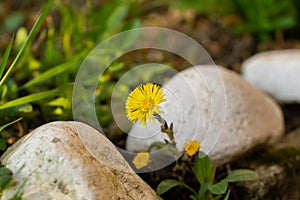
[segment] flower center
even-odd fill
[[[144,112],[148,112],[152,109],[153,105],[153,102],[150,100],[146,100],[142,102],[141,105],[141,110]]]

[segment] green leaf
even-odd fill
[[[5,167],[1,167],[0,170],[0,191],[1,193],[4,189],[9,183],[12,179],[12,174],[13,174],[11,170]]]
[[[3,77],[0,81],[0,86],[8,79],[13,70],[18,64],[25,52],[27,48],[33,39],[36,35],[41,26],[43,21],[50,11],[54,2],[54,0],[48,0],[44,8],[41,13],[27,37],[25,41],[18,52],[17,56],[16,57],[13,61],[12,63]]]
[[[0,132],[6,128],[7,127],[21,120],[22,118],[23,117],[19,118],[11,122],[4,125],[0,126]]]
[[[207,190],[208,190],[208,186],[212,184],[209,182],[204,182],[201,186],[198,192],[199,196],[202,197],[203,197]]]
[[[194,164],[194,172],[197,179],[200,184],[203,185],[204,182],[212,182],[213,180],[211,176],[212,172],[213,174],[214,167],[213,167],[211,162],[208,156],[203,153],[204,152],[199,152],[195,159]]]
[[[176,180],[172,179],[168,179],[164,180],[158,185],[156,189],[156,193],[159,195],[161,195],[171,189],[177,186],[183,185],[182,184],[182,183]]]
[[[257,173],[254,171],[246,169],[239,169],[237,170],[233,170],[225,179],[229,182],[233,182],[244,181],[257,179],[258,177]]]
[[[14,35],[13,35],[6,49],[1,61],[0,66],[0,81],[1,79],[1,78],[5,69],[9,56],[11,51],[14,38]]]
[[[211,185],[208,186],[209,191],[214,194],[216,195],[223,194],[225,193],[228,187],[228,181],[225,179],[224,179],[218,183]]]
[[[18,99],[7,102],[1,105],[0,106],[0,110],[1,110],[12,107],[27,103],[39,100],[41,99],[55,96],[60,93],[60,90],[56,89],[52,90],[33,94],[23,97],[19,98]]]
[[[5,151],[7,147],[5,139],[1,138],[0,139],[0,150]]]

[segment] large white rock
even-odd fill
[[[245,61],[242,65],[242,72],[245,79],[258,88],[268,93],[274,97],[278,101],[287,103],[300,102],[300,50],[293,49],[295,50],[280,50],[264,52],[258,54],[251,57]]]
[[[16,143],[2,156],[1,161],[4,165],[12,170],[14,174],[13,185],[4,191],[1,200],[9,199],[17,192],[19,187],[24,191],[23,199],[33,200],[56,199],[72,200],[76,199],[80,200],[109,199],[158,199],[154,191],[136,175],[110,141],[103,135],[89,126],[78,122],[54,122],[42,126],[36,129],[30,134]],[[24,188],[20,187],[24,183]]]
[[[173,122],[174,126],[175,138],[178,148],[182,149],[184,143],[188,140],[196,139],[201,141],[202,145],[202,151],[209,154],[212,160],[217,164],[222,164],[232,160],[259,145],[268,145],[276,143],[283,136],[284,125],[282,112],[277,104],[269,97],[246,82],[237,74],[222,67],[208,66],[197,66],[185,70],[179,73],[168,81],[164,86],[167,101],[161,104],[163,112],[162,116],[169,122]],[[165,134],[161,133],[159,123],[155,121],[146,127],[137,124],[133,126],[129,133],[126,146],[127,150],[135,152],[145,150],[155,141],[162,141],[167,138]]]

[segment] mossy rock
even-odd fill
[[[279,199],[300,199],[300,127],[298,129],[290,133],[285,137],[281,143],[274,147],[259,155],[256,154],[250,161],[250,166],[259,174],[259,178],[257,180],[246,182],[242,182],[235,185],[238,188],[239,198],[247,200],[262,199],[266,200],[270,199],[274,200]]]

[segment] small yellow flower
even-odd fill
[[[193,141],[188,140],[184,145],[184,149],[187,155],[191,157],[192,156],[196,154],[199,150],[201,146],[200,142],[196,140],[191,140]]]
[[[153,122],[154,118],[153,114],[157,113],[158,115],[160,112],[160,108],[159,104],[165,101],[164,94],[162,88],[158,84],[148,83],[147,84],[143,84],[134,89],[129,95],[127,100],[126,103],[126,107],[127,115],[128,119],[135,123],[138,120],[140,120],[140,124],[147,126],[146,120],[149,119]]]
[[[136,169],[140,169],[146,166],[151,162],[150,158],[150,154],[147,152],[139,152],[141,153],[137,153],[133,160],[134,161],[132,161],[136,168]]]

